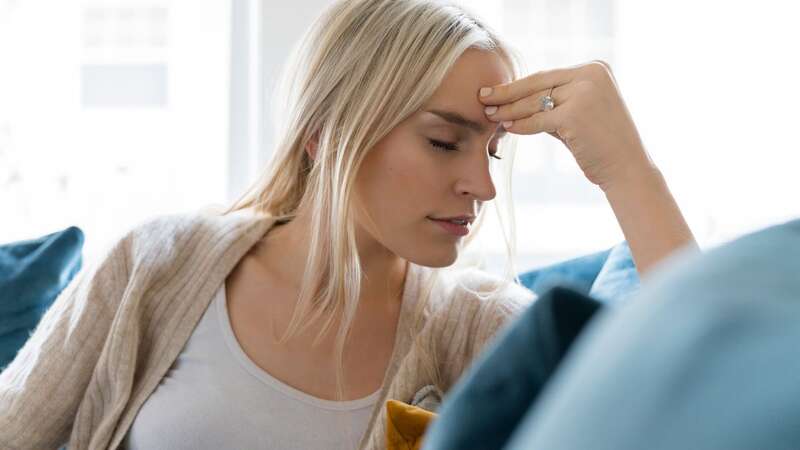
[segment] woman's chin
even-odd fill
[[[451,251],[444,251],[422,255],[418,255],[416,258],[407,258],[418,265],[434,268],[441,268],[450,266],[454,264],[458,257],[458,248],[453,245]]]

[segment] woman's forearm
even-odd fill
[[[699,250],[695,239],[670,191],[662,174],[656,167],[648,170],[637,171],[637,175],[603,189],[628,243],[640,277],[647,273],[652,267],[677,249],[690,245]]]

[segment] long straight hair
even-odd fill
[[[459,57],[468,49],[497,52],[507,64],[514,79],[519,77],[522,60],[490,27],[462,7],[435,0],[340,0],[331,5],[318,17],[292,52],[279,83],[278,93],[285,94],[284,102],[273,102],[277,141],[271,160],[255,182],[222,215],[247,208],[279,221],[291,221],[299,210],[311,212],[310,248],[298,300],[282,342],[320,320],[325,320],[314,344],[327,333],[337,313],[343,316],[335,341],[336,373],[338,399],[344,398],[342,361],[345,342],[358,305],[362,271],[356,246],[352,204],[354,181],[364,157],[376,143],[401,122],[420,109],[433,94]],[[495,203],[507,251],[507,259],[504,277],[505,282],[518,282],[513,262],[516,246],[510,175],[517,140],[510,136],[501,146],[504,186],[499,186],[497,200],[504,201],[509,217],[505,221]],[[420,322],[430,311],[428,301],[443,269],[425,270],[411,328],[397,331],[415,334]],[[485,206],[479,213],[470,236],[464,240],[464,248],[476,237],[486,214]],[[482,260],[467,262],[461,257],[450,269],[482,265]],[[311,160],[304,148],[314,137],[317,141],[316,157]]]

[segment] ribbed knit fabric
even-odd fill
[[[56,300],[12,363],[0,375],[0,449],[54,449],[68,442],[70,450],[118,449],[141,406],[175,361],[218,289],[242,257],[268,231],[274,220],[245,209],[223,217],[205,212],[159,216],[132,229],[114,243],[100,259],[84,267]],[[496,287],[500,280],[490,274],[472,269],[455,273],[433,293],[431,301],[437,307],[415,331],[413,343],[403,331],[411,327],[413,312],[407,299],[419,295],[419,279],[430,269],[412,264],[406,281],[395,347],[384,378],[381,392],[359,449],[385,449],[385,401],[390,398],[410,403],[418,389],[435,383],[445,394],[481,349],[509,319],[519,314],[535,298],[533,293],[516,284],[506,285],[499,294],[489,297],[475,295]],[[425,367],[437,367],[441,377],[433,377]]]

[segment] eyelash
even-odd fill
[[[456,151],[458,147],[454,144],[444,142],[431,139],[429,141],[433,147],[445,152],[450,151]],[[500,160],[503,158],[499,156],[497,156],[495,152],[494,154],[490,154],[490,157]]]

